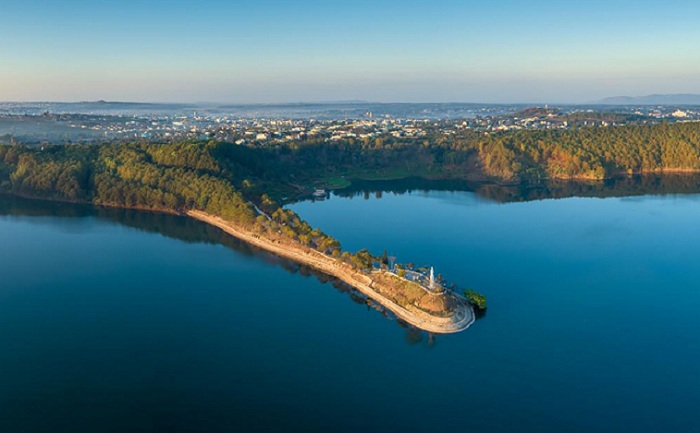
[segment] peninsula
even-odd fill
[[[399,318],[416,327],[432,333],[454,333],[467,329],[475,320],[474,309],[466,300],[449,291],[443,290],[436,292],[383,270],[375,270],[369,273],[361,272],[340,260],[332,258],[313,249],[296,244],[283,236],[263,236],[258,232],[251,231],[226,221],[221,218],[199,211],[187,211],[188,216],[218,227],[229,234],[261,249],[310,267],[341,280],[390,311]]]
[[[343,281],[402,320],[420,329],[433,333],[454,333],[468,328],[476,318],[471,301],[437,284],[428,286],[419,278],[406,278],[399,268],[389,269],[367,250],[351,253],[341,249],[340,242],[317,229],[313,229],[294,212],[281,206],[265,193],[258,195],[257,179],[246,177],[236,189],[235,180],[239,170],[214,157],[219,146],[203,143],[154,144],[138,143],[124,143],[113,145],[91,146],[47,146],[41,149],[16,146],[0,146],[0,191],[34,198],[89,203],[95,205],[172,213],[186,215],[217,227],[229,234],[263,250],[312,268]]]

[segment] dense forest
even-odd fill
[[[461,179],[507,183],[517,183],[553,179],[600,180],[622,175],[655,172],[692,172],[700,170],[700,124],[696,123],[656,124],[613,127],[590,127],[559,130],[525,130],[512,132],[484,133],[464,130],[456,134],[444,134],[435,130],[422,139],[386,137],[373,140],[352,140],[336,142],[301,142],[288,145],[235,151],[239,155],[247,153],[245,161],[256,161],[250,168],[264,178],[296,180],[312,182],[340,177],[370,179],[400,178],[410,176],[440,179]]]
[[[497,134],[481,139],[478,145],[481,160],[487,173],[507,179],[517,179],[526,180],[539,177],[554,179],[602,179],[623,174],[654,172],[700,171],[700,123],[657,124],[656,125],[577,128],[565,130],[533,131],[522,131],[506,134]]]
[[[43,150],[14,147],[0,147],[0,155],[9,174],[2,182],[2,188],[21,195],[112,206],[178,212],[187,209],[200,209],[239,223],[249,223],[255,220],[255,212],[233,185],[224,178],[217,176],[217,167],[202,145],[175,144],[164,146],[137,144],[120,144],[99,146],[48,146]],[[180,155],[175,162],[175,154]]]

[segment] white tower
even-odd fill
[[[431,267],[430,272],[429,288],[434,290],[435,286],[434,269],[435,268]]]

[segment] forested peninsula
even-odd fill
[[[138,142],[85,145],[0,146],[0,192],[35,198],[165,212],[215,219],[250,236],[281,244],[286,248],[328,259],[359,276],[374,275],[375,282],[391,276],[373,272],[386,272],[386,263],[366,250],[353,253],[343,251],[339,241],[308,224],[292,211],[281,207],[285,202],[309,194],[315,188],[336,188],[346,186],[354,179],[397,179],[411,177],[434,179],[454,179],[505,184],[537,183],[544,180],[561,179],[595,182],[611,177],[653,172],[668,173],[700,172],[700,123],[678,123],[634,126],[577,128],[562,130],[479,133],[466,129],[457,134],[435,134],[418,140],[387,137],[374,140],[301,141],[271,146],[250,146],[216,142],[147,143]],[[417,283],[400,278],[367,286],[396,305],[392,307],[441,319],[453,317],[459,308],[459,297],[437,301]]]
[[[387,261],[364,250],[353,253],[343,251],[337,240],[310,226],[291,210],[283,208],[265,193],[257,195],[258,188],[253,177],[237,178],[236,160],[220,156],[228,153],[227,145],[210,143],[145,144],[141,142],[95,146],[46,146],[42,148],[0,147],[3,164],[1,191],[27,197],[74,202],[90,203],[96,205],[182,214],[210,224],[256,247],[315,269],[345,282],[376,303],[409,324],[433,333],[450,333],[462,331],[475,321],[475,312],[468,299],[439,285],[429,287],[417,278],[407,279],[398,265],[389,269]],[[485,308],[482,298],[475,297],[476,305]]]

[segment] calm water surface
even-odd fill
[[[367,247],[379,254],[385,247],[402,262],[432,265],[450,281],[485,292],[489,301],[489,313],[464,333],[433,338],[408,330],[295,265],[249,249],[202,224],[182,218],[0,198],[0,432],[282,431],[581,432],[700,432],[700,326],[699,247],[700,196],[655,196],[599,199],[577,198],[498,204],[465,192],[430,191],[407,194],[332,199],[290,206],[315,226],[322,228],[352,250]]]

